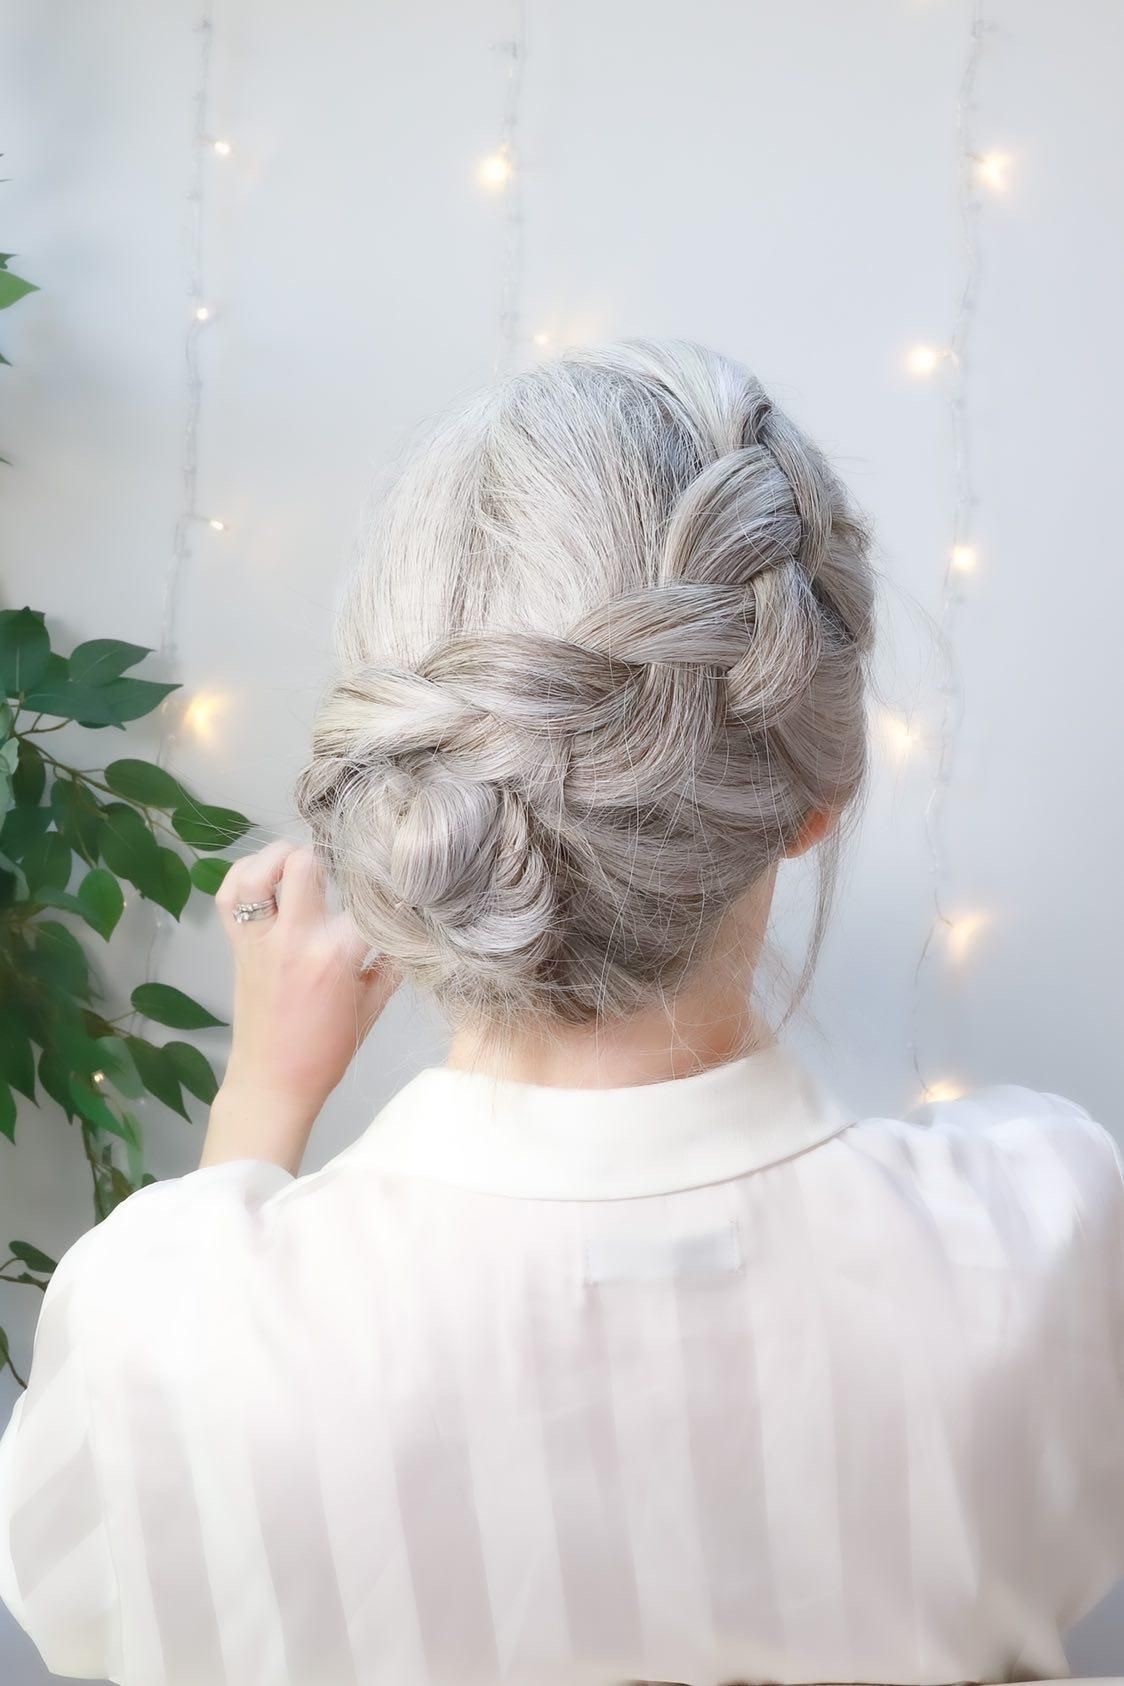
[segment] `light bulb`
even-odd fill
[[[92,1073],[92,1081],[97,1085],[102,1085],[105,1081],[106,1075],[104,1071],[99,1070]]]
[[[195,696],[187,707],[182,718],[183,726],[201,741],[208,742],[213,738],[216,718],[222,706],[222,699],[217,693],[201,693]]]
[[[964,1088],[952,1081],[944,1080],[928,1086],[923,1090],[921,1098],[922,1103],[950,1101],[957,1099],[965,1093]]]
[[[513,166],[507,151],[502,149],[481,160],[478,166],[477,177],[482,186],[493,192],[501,191],[507,184],[513,173]]]
[[[920,735],[907,719],[889,714],[885,714],[882,723],[888,747],[901,759],[905,759],[915,748],[920,740]]]
[[[208,522],[209,527],[216,532],[221,532],[226,530],[226,524],[221,519],[215,518],[211,518]]]
[[[1004,191],[1008,185],[1008,171],[1011,161],[1009,155],[999,152],[992,152],[981,156],[975,154],[975,160],[978,178],[982,184],[995,191]]]
[[[216,139],[213,143],[213,150],[219,157],[228,157],[232,150],[231,143],[224,139]]]
[[[959,572],[970,572],[975,568],[977,560],[977,553],[973,546],[966,544],[957,544],[952,547],[951,560],[953,567]]]
[[[551,339],[550,333],[546,331],[538,331],[533,336],[533,343],[539,347],[545,347],[550,343]]]
[[[948,931],[949,947],[955,960],[963,960],[973,940],[986,921],[986,916],[980,912],[959,917],[949,922]]]
[[[210,310],[205,306],[198,306],[194,313],[196,322],[203,323],[210,319]]]
[[[939,348],[925,344],[918,344],[911,348],[906,357],[906,366],[910,374],[923,379],[933,374],[937,368],[943,353]]]

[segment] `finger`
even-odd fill
[[[227,874],[216,900],[225,912],[232,912],[237,903],[266,900],[273,896],[280,880],[287,857],[294,852],[296,845],[284,840],[277,840],[262,849],[235,862]]]
[[[284,861],[279,900],[282,919],[290,926],[323,924],[326,910],[326,882],[323,870],[313,849],[306,846],[293,849]]]

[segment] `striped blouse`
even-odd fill
[[[302,1177],[254,1159],[208,1167],[140,1190],[66,1252],[43,1300],[29,1381],[0,1443],[0,1593],[55,1673],[149,1686],[608,1686],[629,1682],[1002,1680],[1067,1674],[1060,1636],[1124,1571],[1124,1182],[1113,1138],[1080,1107],[1055,1095],[1001,1084],[897,1118],[855,1118],[786,1047],[775,1045],[699,1075],[631,1088],[565,1091],[436,1066],[410,1079],[344,1153]]]

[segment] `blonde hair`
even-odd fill
[[[869,531],[822,455],[740,364],[692,342],[635,340],[585,349],[506,379],[445,417],[408,462],[382,503],[337,621],[337,672],[315,720],[312,757],[298,780],[298,806],[362,936],[436,997],[451,1021],[511,1028],[529,1021],[580,1023],[628,1016],[673,992],[691,976],[729,908],[792,846],[815,811],[851,812],[867,775],[865,696],[875,620]],[[807,989],[826,923],[842,844],[838,824],[818,847],[821,869],[811,946],[795,1000]]]

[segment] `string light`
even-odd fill
[[[209,518],[208,525],[213,531],[222,532],[226,530],[226,523],[222,520],[218,518]]]
[[[977,179],[984,185],[994,191],[1003,192],[1009,184],[1008,173],[1012,161],[1009,155],[999,152],[992,152],[982,155],[972,153],[972,159],[976,166]]]
[[[921,740],[921,735],[909,720],[886,712],[882,718],[882,733],[888,748],[899,760],[904,760],[915,751]]]
[[[492,191],[498,192],[503,190],[511,180],[514,173],[514,166],[508,154],[503,148],[481,160],[477,170],[477,178],[481,185]]]
[[[551,342],[551,336],[549,332],[540,330],[532,336],[534,345],[540,348],[548,346]]]
[[[182,720],[183,729],[189,732],[196,738],[204,743],[212,741],[215,735],[216,721],[223,707],[224,699],[217,693],[200,692],[195,695],[183,713]]]
[[[165,582],[157,648],[169,672],[176,669],[178,654],[176,631],[180,580],[191,555],[193,523],[197,522],[198,434],[202,395],[199,338],[210,318],[203,267],[205,202],[209,157],[229,155],[229,143],[214,140],[207,123],[211,81],[212,21],[208,14],[196,25],[199,45],[194,98],[193,161],[187,197],[190,214],[188,294],[193,304],[185,338],[184,361],[186,374],[184,418],[180,456],[180,507],[173,533]],[[158,711],[159,738],[153,757],[158,766],[166,766],[175,744],[171,710],[178,705],[178,693],[176,702],[166,698]],[[146,981],[152,979],[158,941],[171,922],[171,915],[153,904],[144,968]],[[197,698],[187,709],[184,719],[192,719],[194,731],[208,718],[206,706]],[[212,517],[207,524],[215,532],[225,531],[225,522]]]
[[[478,173],[483,186],[493,192],[503,192],[505,205],[505,233],[499,345],[493,367],[493,377],[508,372],[514,367],[520,342],[520,297],[523,273],[524,226],[522,176],[519,134],[526,48],[526,0],[512,0],[510,37],[496,44],[507,61],[506,87],[499,144],[494,154],[483,160]]]
[[[944,358],[949,355],[947,349],[925,344],[917,344],[909,349],[905,359],[906,367],[909,373],[918,378],[927,378],[934,374]]]
[[[980,278],[979,198],[972,188],[1005,180],[1006,155],[978,153],[969,141],[976,80],[988,27],[983,18],[983,0],[973,0],[969,36],[957,100],[958,202],[964,269],[953,331],[945,354],[953,370],[949,388],[950,421],[953,455],[954,503],[951,542],[942,584],[940,647],[945,660],[945,678],[938,688],[943,700],[939,728],[939,752],[931,791],[923,812],[934,913],[914,970],[909,1052],[925,1098],[953,1098],[963,1092],[956,1084],[926,1085],[920,1066],[917,1038],[922,974],[938,931],[946,931],[951,959],[962,959],[985,920],[981,912],[952,919],[945,911],[942,900],[944,864],[938,827],[943,795],[950,785],[955,739],[963,712],[963,698],[953,652],[955,615],[964,595],[955,586],[955,576],[975,569],[978,555],[969,538],[975,503],[967,416],[970,361],[967,354],[976,307]],[[933,347],[914,347],[914,373],[933,373],[943,357],[931,361],[919,354],[934,352]]]
[[[965,1088],[953,1081],[945,1080],[933,1084],[923,1089],[919,1098],[921,1103],[936,1103],[958,1099],[966,1093]]]

